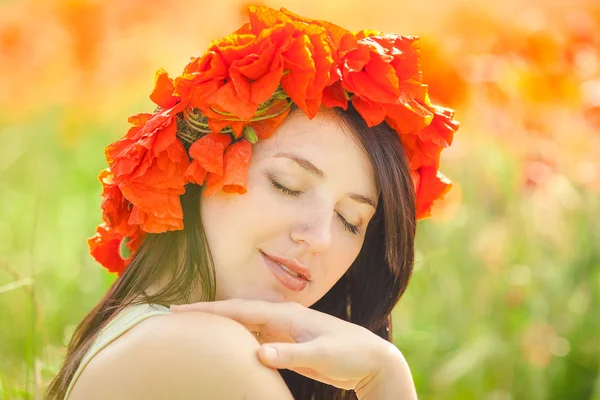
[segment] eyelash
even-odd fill
[[[269,177],[271,184],[280,191],[287,195],[295,197],[303,193],[300,191],[294,191],[287,188],[279,183],[273,179]],[[351,224],[342,217],[342,215],[336,212],[338,217],[343,224],[345,229],[353,234],[358,235],[360,232],[357,226]]]

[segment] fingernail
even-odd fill
[[[278,358],[278,354],[277,350],[273,347],[269,346],[264,346],[263,351],[263,355],[266,361],[271,362],[276,362]]]

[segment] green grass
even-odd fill
[[[523,185],[523,167],[512,152],[493,137],[471,146],[460,159],[454,158],[444,164],[444,172],[456,182],[455,194],[460,192],[462,199],[445,207],[446,219],[420,221],[417,237],[418,259],[410,287],[395,311],[394,340],[410,362],[421,399],[531,399],[600,399],[600,222],[597,217],[600,204],[597,194],[558,175],[540,187],[529,189]],[[86,241],[99,221],[100,186],[95,177],[105,165],[102,148],[122,134],[126,124],[107,125],[87,120],[65,125],[67,109],[48,109],[25,123],[0,127],[0,397],[6,399],[36,399],[62,362],[64,347],[74,327],[104,293],[114,279],[89,257]],[[460,130],[456,141],[464,140],[471,133]]]

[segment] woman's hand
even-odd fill
[[[199,303],[171,307],[172,312],[197,311],[218,314],[237,321],[253,332],[259,332],[262,344],[258,352],[260,361],[268,367],[280,369],[289,369],[315,380],[341,388],[355,390],[359,393],[366,393],[361,398],[372,398],[368,394],[382,391],[382,386],[403,391],[415,392],[408,367],[401,353],[395,346],[364,328],[321,312],[316,311],[296,303],[275,303],[253,300],[234,299],[222,301]],[[392,398],[417,398],[405,392],[402,396]]]

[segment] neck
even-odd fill
[[[181,298],[178,298],[177,293],[168,293],[174,290],[169,288],[172,286],[175,279],[176,264],[174,262],[171,267],[166,269],[143,290],[142,294],[137,296],[136,300],[142,299],[146,301],[161,303],[172,301],[175,304],[185,304],[203,301],[202,290],[202,285],[198,283],[195,284],[189,295]],[[161,301],[165,297],[170,298]],[[170,300],[176,298],[176,300]],[[169,304],[164,304],[168,306]]]

